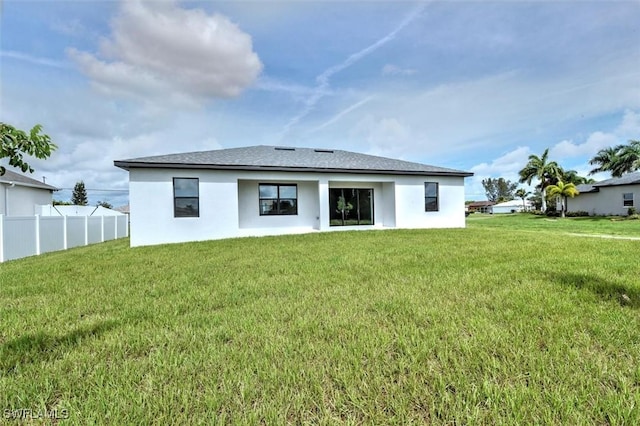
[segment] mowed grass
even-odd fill
[[[632,238],[640,238],[640,220],[628,220],[624,217],[603,217],[599,216],[564,218],[558,218],[529,214],[479,214],[473,213],[467,219],[467,226],[474,228],[476,227],[537,232],[553,232],[567,234],[585,234],[603,236],[618,236]]]
[[[0,264],[0,409],[66,411],[70,417],[60,424],[424,424],[640,424],[640,241],[577,237],[563,234],[550,223],[534,230],[520,230],[511,217],[473,221],[467,229],[346,232],[217,241],[130,249],[122,240]]]

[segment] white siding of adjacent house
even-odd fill
[[[52,203],[52,192],[46,189],[17,185],[12,186],[6,183],[0,183],[0,214],[7,216],[28,216],[36,214],[39,205]]]
[[[569,198],[567,204],[567,211],[573,212],[578,211],[585,211],[592,215],[627,215],[629,206],[623,206],[623,193],[634,193],[634,207],[640,211],[640,185],[635,185],[624,185],[604,187],[599,187],[599,192],[582,193],[573,198]]]
[[[131,246],[216,239],[243,236],[256,236],[353,229],[465,227],[464,202],[464,177],[439,177],[344,174],[197,170],[184,169],[130,169],[130,200]],[[370,226],[329,227],[329,188],[373,188],[375,224]],[[298,187],[298,216],[259,216],[258,183],[296,183]],[[174,218],[173,203],[173,177],[199,178],[199,218]],[[424,182],[439,182],[439,212],[424,212]]]

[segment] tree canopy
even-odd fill
[[[9,165],[20,169],[24,172],[28,172],[33,173],[34,169],[25,161],[24,155],[31,156],[40,159],[48,158],[57,147],[51,140],[49,136],[42,133],[42,126],[37,124],[27,133],[8,124],[0,122],[0,159],[5,158],[9,158]],[[0,176],[5,173],[6,168],[0,165]]]
[[[483,179],[482,182],[488,201],[499,202],[509,201],[514,199],[514,192],[519,184],[504,179],[505,178],[491,178]]]
[[[75,184],[72,195],[71,199],[72,205],[79,205],[86,206],[88,203],[88,198],[85,186],[83,181],[80,181]]]

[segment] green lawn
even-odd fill
[[[428,422],[438,424],[640,424],[640,241],[569,236],[570,232],[639,236],[640,221],[545,220],[526,215],[487,217],[470,215],[468,229],[447,230],[344,232],[218,241],[129,249],[127,239],[0,264],[0,423],[22,409],[67,414],[69,424],[284,424],[400,424]]]
[[[467,217],[467,225],[471,228],[489,228],[509,231],[514,230],[536,232],[554,232],[562,234],[588,234],[604,236],[622,236],[636,238],[640,238],[640,220],[625,220],[625,217],[591,217],[557,218],[527,214],[478,214],[474,213]]]

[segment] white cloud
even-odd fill
[[[637,140],[640,139],[640,113],[629,110],[627,110],[624,115],[621,124],[617,127],[615,132],[620,138]]]
[[[550,157],[560,161],[564,159],[581,156],[593,157],[600,149],[626,143],[628,139],[638,138],[640,134],[640,114],[630,110],[626,110],[624,115],[620,124],[611,132],[606,132],[598,131],[591,133],[583,143],[575,143],[569,140],[565,140],[552,147],[550,151]]]
[[[616,144],[618,139],[615,135],[597,131],[590,135],[585,142],[576,144],[569,140],[565,140],[557,144],[551,148],[549,153],[550,157],[560,162],[564,159],[584,155],[591,156],[598,152],[600,149],[611,146]]]
[[[519,182],[519,170],[527,163],[529,155],[531,155],[531,151],[529,147],[519,147],[502,155],[489,163],[484,162],[472,167],[470,170],[475,175],[465,180],[465,194],[468,199],[480,200],[486,198],[486,195],[481,181],[491,177],[496,178],[501,177],[512,182]],[[529,188],[524,183],[522,187]]]
[[[392,64],[386,64],[382,69],[381,74],[384,76],[408,76],[416,74],[418,70],[408,68],[404,68],[404,69]]]
[[[262,69],[262,63],[252,49],[252,38],[224,16],[217,14],[210,15],[200,9],[185,9],[178,7],[174,1],[145,3],[138,1],[124,1],[119,13],[112,22],[112,33],[110,38],[102,39],[99,56],[73,49],[68,49],[68,54],[77,64],[82,72],[89,76],[96,85],[107,92],[115,94],[131,94],[143,97],[159,97],[169,92],[171,99],[225,97],[235,97],[255,81]]]

